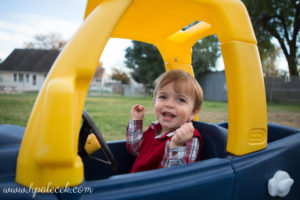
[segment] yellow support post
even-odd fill
[[[227,146],[227,151],[237,155],[242,155],[256,151],[265,148],[267,143],[267,116],[266,101],[262,71],[257,45],[249,43],[236,41],[231,41],[221,45],[222,53],[225,65],[225,71],[227,80],[229,111],[229,132]]]
[[[50,182],[52,187],[75,186],[80,184],[83,180],[83,165],[81,159],[77,154],[79,131],[82,112],[89,84],[94,74],[98,61],[103,50],[115,27],[122,16],[131,4],[131,0],[111,0],[103,2],[91,13],[71,41],[65,48],[53,66],[37,98],[24,135],[17,161],[16,182],[29,187],[47,187]]]

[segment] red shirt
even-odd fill
[[[197,160],[200,160],[201,150],[202,145],[203,147],[202,137],[198,131],[194,128],[194,136],[191,140],[187,142],[185,146],[179,147],[169,148],[169,143],[176,130],[162,135],[156,135],[160,132],[161,128],[160,123],[152,123],[147,130],[143,134],[142,129],[142,120],[135,121],[131,120],[128,127],[127,132],[127,148],[129,152],[133,155],[137,155],[137,157],[131,171],[132,172],[144,171],[153,169],[169,167],[191,163]]]

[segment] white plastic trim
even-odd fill
[[[294,181],[289,175],[287,172],[280,170],[278,170],[275,174],[268,182],[268,191],[270,196],[274,197],[279,196],[279,197],[283,197],[287,196],[294,182]]]

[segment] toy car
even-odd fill
[[[84,23],[58,57],[47,77],[37,98],[26,128],[12,125],[0,125],[0,136],[0,199],[175,199],[281,199],[300,199],[300,175],[298,170],[300,162],[297,156],[300,152],[300,131],[289,127],[267,123],[266,99],[262,71],[255,37],[247,11],[241,1],[235,0],[89,0],[87,4]],[[166,70],[181,69],[193,74],[191,63],[191,48],[200,38],[216,34],[220,42],[225,68],[228,91],[229,121],[221,124],[209,124],[195,121],[194,126],[202,133],[204,141],[202,160],[192,164],[165,169],[160,169],[130,174],[129,171],[135,159],[127,153],[125,141],[116,141],[105,143],[99,131],[83,108],[88,88],[100,56],[109,38],[113,37],[131,39],[146,42],[156,46],[164,59]],[[87,144],[96,142],[96,146],[102,147],[103,152],[97,151]],[[196,21],[201,21],[183,32],[182,28]]]

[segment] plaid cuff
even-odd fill
[[[199,142],[198,138],[194,137],[193,138],[193,139],[188,142],[187,142],[185,146],[182,146],[170,148],[169,145],[170,141],[167,141],[166,144],[165,149],[165,153],[163,159],[161,163],[161,167],[164,168],[172,167],[174,166],[181,165],[194,162],[197,158],[199,150]]]
[[[168,141],[166,145],[167,147],[167,151],[166,151],[168,155],[168,159],[172,160],[176,160],[183,159],[185,157],[186,153],[186,146],[181,146],[170,148],[169,149],[169,145],[170,141]]]
[[[139,154],[139,150],[143,137],[143,129],[142,131],[143,125],[143,120],[130,120],[128,125],[126,137],[127,149],[131,155],[135,155],[135,156]]]
[[[185,159],[186,150],[186,146],[175,147],[171,148],[169,146],[170,141],[167,141],[165,149],[165,152],[163,160],[162,167],[167,168],[174,166],[181,165],[183,165],[185,160],[184,157]]]
[[[143,125],[143,120],[130,120],[129,123],[127,133],[127,140],[131,145],[131,143],[135,143],[141,140],[143,135],[143,129],[142,131]]]
[[[129,123],[129,128],[134,129],[143,129],[143,120],[130,120]]]
[[[194,137],[193,138],[193,139],[187,142],[186,145],[187,149],[186,147],[186,156],[189,161],[189,162],[193,162],[197,159],[199,151],[200,146],[200,142],[198,138]]]

